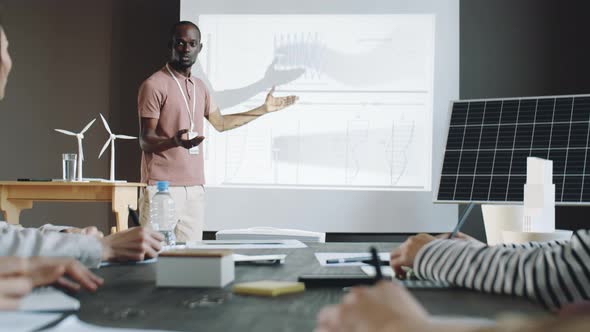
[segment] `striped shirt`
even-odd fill
[[[491,246],[476,242],[461,240],[436,240],[423,247],[417,254],[414,264],[414,269],[418,277],[425,279],[444,281],[453,285],[490,293],[526,296],[539,302],[552,310],[569,303],[590,299],[590,230],[580,230],[575,232],[570,241],[536,242],[519,245],[514,244]]]

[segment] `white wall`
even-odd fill
[[[423,231],[432,232],[449,231],[457,221],[457,205],[432,205],[433,192],[383,191],[358,191],[287,189],[207,188],[206,230],[215,230],[230,228],[261,226],[287,227],[329,232],[414,232]],[[390,1],[386,0],[370,1],[340,0],[321,1],[307,0],[294,1],[276,0],[228,1],[219,2],[211,0],[181,0],[181,19],[193,20],[201,14],[391,14],[432,13],[436,14],[433,134],[432,188],[436,188],[442,160],[446,130],[449,101],[459,97],[459,0]]]

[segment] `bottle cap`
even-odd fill
[[[167,181],[158,181],[157,183],[157,187],[158,191],[168,191],[169,186],[169,182]]]

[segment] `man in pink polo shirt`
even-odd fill
[[[205,138],[199,135],[203,132],[203,118],[207,119],[219,132],[239,127],[265,114],[280,110],[292,104],[298,99],[294,96],[282,97],[274,97],[271,90],[267,96],[264,105],[240,114],[222,115],[219,109],[214,103],[206,86],[201,80],[191,75],[191,69],[202,47],[200,30],[193,22],[183,21],[173,25],[170,42],[171,56],[169,62],[161,69],[144,81],[139,90],[138,99],[138,111],[140,119],[140,145],[142,149],[141,172],[141,181],[149,185],[140,194],[140,221],[142,225],[149,225],[149,208],[150,200],[156,192],[155,185],[157,181],[169,181],[171,197],[175,200],[178,223],[175,230],[176,239],[181,242],[201,240],[204,223],[204,165],[203,154],[199,152],[199,145]]]

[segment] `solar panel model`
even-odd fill
[[[590,203],[590,160],[589,155],[590,121],[590,95],[569,95],[567,96],[554,96],[496,99],[460,100],[451,103],[451,114],[439,185],[436,194],[435,202],[461,203],[462,202],[515,204],[523,202],[523,187],[526,181],[526,159],[530,156],[553,160],[553,181],[556,191],[555,201],[557,205],[577,205]]]

